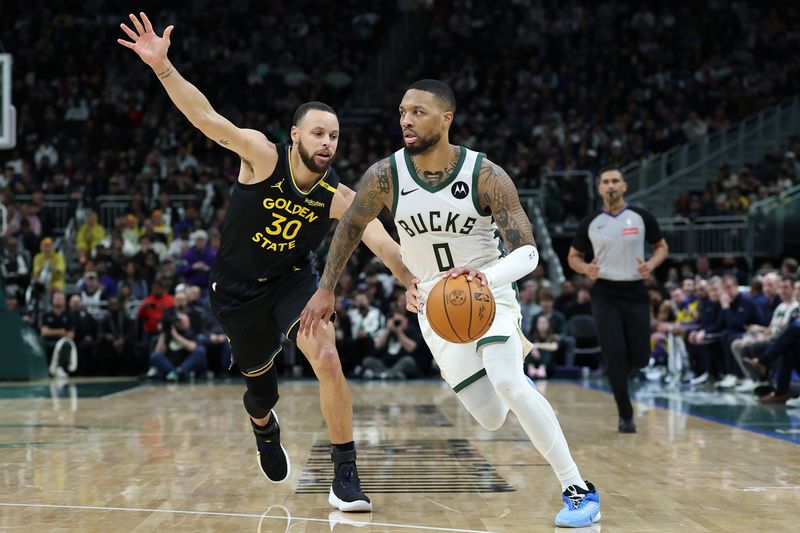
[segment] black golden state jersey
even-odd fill
[[[220,249],[217,258],[224,268],[247,280],[263,282],[272,277],[305,267],[310,263],[312,253],[320,244],[330,228],[330,206],[340,180],[330,168],[312,188],[308,193],[303,193],[296,185],[291,166],[289,154],[290,146],[285,144],[277,144],[278,160],[272,175],[264,181],[254,184],[243,184],[237,181],[232,192],[222,229]]]

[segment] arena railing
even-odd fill
[[[57,235],[61,235],[74,213],[74,202],[71,203],[68,195],[64,194],[46,194],[44,197],[44,206],[50,209],[53,213],[55,221],[55,226],[54,231]],[[15,195],[15,201],[18,203],[30,203],[32,200],[32,195],[26,194]]]
[[[721,258],[729,256],[751,260],[749,256],[752,228],[747,215],[738,216],[719,216],[699,217],[693,220],[680,218],[659,218],[659,224],[665,239],[669,247],[669,256],[671,260],[681,260],[690,259],[702,255],[712,258]]]
[[[724,130],[719,131],[695,141],[678,146],[648,159],[631,163],[622,168],[628,183],[628,201],[641,203],[658,213],[664,213],[664,209],[673,209],[672,195],[677,195],[679,191],[702,187],[708,178],[716,174],[719,166],[725,163],[740,165],[760,158],[772,148],[779,145],[790,135],[800,131],[800,95],[765,109]]]
[[[132,199],[132,195],[101,195],[96,198],[98,217],[101,224],[108,229],[114,227],[114,221],[119,217],[128,214]],[[195,194],[185,194],[181,195],[169,195],[171,205],[181,204],[185,202],[195,202],[199,200]]]

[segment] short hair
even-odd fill
[[[781,276],[781,281],[788,281],[792,283],[793,284],[797,279],[796,277],[790,274],[785,274]]]
[[[433,79],[422,79],[411,84],[407,90],[419,90],[433,94],[444,106],[446,111],[450,111],[454,113],[456,110],[456,99],[453,91],[447,84],[439,80]]]
[[[610,172],[615,172],[613,171],[619,172],[623,180],[626,180],[625,175],[621,168],[616,165],[608,165],[603,167],[599,170],[597,174],[598,180],[603,173]]]
[[[310,110],[318,110],[330,113],[338,117],[336,111],[329,105],[319,101],[310,101],[299,106],[295,111],[293,119],[293,126],[297,126]]]

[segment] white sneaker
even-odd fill
[[[693,386],[704,384],[708,382],[709,380],[709,376],[708,372],[706,372],[690,380],[690,384]]]
[[[70,376],[69,375],[61,366],[57,366],[55,371],[54,376],[57,379],[66,379]]]
[[[785,404],[788,407],[800,407],[800,397],[795,397],[797,398],[793,398],[786,401]]]
[[[730,389],[735,387],[739,383],[739,379],[734,375],[730,374],[724,376],[723,379],[716,384],[716,387],[722,389]]]
[[[737,392],[743,392],[750,393],[754,390],[757,385],[755,381],[750,378],[745,378],[740,384],[736,386],[734,390]]]

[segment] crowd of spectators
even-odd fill
[[[400,10],[421,10],[419,21],[430,20],[426,40],[408,61],[397,91],[386,91],[383,114],[367,125],[347,124],[335,165],[344,182],[353,184],[368,165],[397,149],[400,139],[395,110],[405,84],[419,77],[438,77],[452,84],[459,101],[452,141],[486,152],[511,173],[520,188],[544,186],[557,202],[548,203],[551,219],[584,216],[589,205],[576,181],[539,180],[548,171],[585,169],[632,161],[728,126],[731,122],[798,90],[797,33],[790,30],[800,15],[794,6],[778,10],[722,1],[691,7],[608,0],[598,4],[516,0],[500,4],[477,0],[364,4],[354,0],[325,5],[307,0],[271,3],[265,15],[244,0],[218,7],[199,3],[178,12],[159,7],[148,11],[158,28],[175,24],[171,61],[235,124],[265,131],[273,141],[287,140],[293,109],[305,100],[321,99],[342,110]],[[18,111],[18,147],[1,155],[0,199],[9,211],[9,231],[1,250],[9,306],[37,326],[51,347],[68,331],[80,355],[77,374],[144,373],[177,379],[192,373],[225,373],[231,355],[223,333],[208,311],[205,291],[228,201],[228,190],[238,174],[239,160],[196,131],[174,108],[154,75],[134,55],[114,43],[127,12],[121,2],[96,0],[68,14],[57,4],[16,0],[5,4],[0,24],[6,50],[14,54],[13,95]],[[402,291],[363,247],[350,263],[337,295],[337,340],[347,374],[371,378],[417,377],[436,372],[415,320],[404,309]],[[552,377],[560,365],[599,367],[598,354],[589,352],[571,326],[591,313],[589,286],[581,277],[552,288],[539,271],[520,283],[524,331],[536,344],[524,367],[530,377]],[[680,216],[733,212],[798,178],[796,137],[787,151],[773,152],[755,167],[725,168],[707,190],[680,200]],[[79,223],[67,237],[43,195],[62,195]],[[661,296],[682,278],[707,276],[698,270],[669,272]],[[104,194],[130,199],[110,211],[97,201]],[[748,284],[748,275],[726,260],[719,268]],[[317,253],[320,267],[326,251],[326,243]]]
[[[737,215],[747,214],[749,209],[754,203],[779,194],[800,182],[800,135],[793,135],[789,140],[787,149],[779,146],[772,149],[756,164],[745,164],[736,169],[727,164],[722,165],[714,179],[709,180],[704,190],[698,191],[689,191],[680,195],[676,202],[675,217],[694,220],[699,217]]]
[[[600,2],[521,0],[494,2],[486,0],[453,0],[435,3],[428,39],[408,69],[405,78],[435,77],[451,83],[459,100],[452,140],[483,151],[518,179],[519,187],[543,187],[547,193],[548,220],[582,219],[589,201],[582,175],[541,181],[541,177],[552,171],[596,170],[607,165],[624,165],[731,126],[734,122],[769,105],[800,92],[800,57],[793,52],[800,44],[800,34],[795,30],[800,14],[798,6],[767,6],[723,0],[701,4],[673,4],[608,0]],[[389,93],[383,107],[396,110],[398,96]]]
[[[694,386],[708,386],[758,395],[763,403],[800,403],[790,397],[791,374],[798,366],[800,319],[800,282],[797,259],[785,258],[779,267],[764,263],[752,277],[728,260],[717,270],[712,270],[706,258],[698,258],[694,270],[689,264],[669,272],[668,279],[662,286],[651,279],[650,290],[653,318],[652,353],[651,362],[644,374],[651,379],[663,379],[674,383],[687,382]]]

